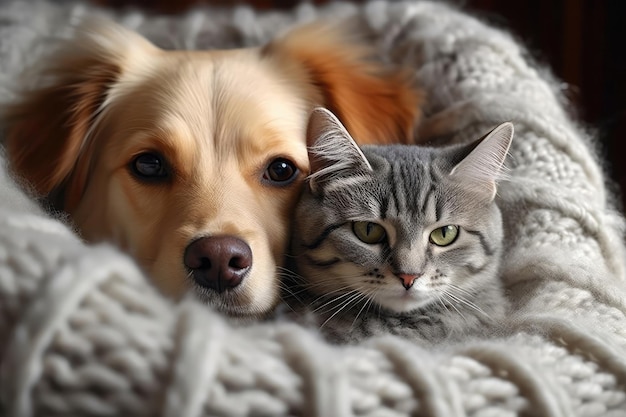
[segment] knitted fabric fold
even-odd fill
[[[0,415],[15,416],[438,416],[626,416],[626,338],[624,219],[613,207],[591,135],[582,129],[567,109],[557,80],[529,59],[523,47],[510,35],[447,5],[427,2],[371,2],[362,6],[340,3],[318,8],[306,4],[287,12],[257,12],[243,6],[231,9],[198,8],[179,16],[152,16],[138,10],[114,13],[79,4],[28,0],[0,3],[0,100],[9,100],[22,68],[46,49],[38,40],[45,36],[66,36],[69,24],[90,13],[104,14],[141,33],[162,47],[208,48],[259,45],[291,25],[318,18],[360,16],[359,22],[386,59],[412,67],[428,96],[419,135],[434,144],[470,141],[502,121],[513,121],[516,130],[509,166],[509,180],[499,185],[499,198],[505,220],[506,248],[501,278],[513,307],[505,328],[490,338],[425,348],[390,335],[351,346],[331,346],[315,332],[284,320],[238,326],[195,300],[170,301],[157,292],[132,260],[108,245],[87,245],[62,221],[46,213],[13,182],[1,157],[0,192]]]

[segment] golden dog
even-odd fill
[[[22,92],[19,99],[4,109],[2,121],[8,158],[14,173],[56,209],[67,213],[87,242],[111,241],[133,256],[164,292],[178,297],[191,288],[204,300],[233,315],[259,315],[273,308],[279,297],[278,269],[282,264],[288,238],[289,217],[308,170],[305,131],[310,110],[323,105],[337,114],[360,143],[380,143],[411,139],[421,96],[403,71],[388,69],[370,59],[371,49],[350,40],[332,25],[312,24],[300,27],[262,47],[203,51],[167,51],[158,48],[136,33],[109,22],[92,19],[79,26],[72,38],[38,65],[38,86]]]

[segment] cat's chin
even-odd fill
[[[418,296],[406,293],[401,296],[394,295],[390,295],[386,297],[379,297],[375,300],[379,306],[393,313],[408,313],[424,307],[431,303],[430,297]]]

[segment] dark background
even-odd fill
[[[550,67],[555,75],[567,84],[566,94],[572,103],[572,110],[585,126],[594,130],[601,144],[601,150],[608,161],[607,169],[613,179],[626,191],[626,80],[626,1],[616,0],[448,0],[449,3],[457,4],[497,26],[507,28],[527,46],[537,61]],[[297,4],[299,0],[259,0],[237,1],[215,0],[94,0],[95,3],[114,7],[137,6],[164,13],[178,13],[197,3],[224,6],[245,3],[260,9],[276,8],[288,9]],[[313,0],[312,3],[321,4],[328,0]],[[626,203],[626,193],[622,191],[622,201]]]

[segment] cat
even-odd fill
[[[496,201],[497,182],[504,177],[503,167],[513,135],[513,124],[505,123],[472,144],[433,148],[412,145],[363,146],[362,151],[333,114],[322,108],[313,111],[307,132],[311,173],[295,210],[291,251],[292,259],[291,306],[295,297],[306,307],[329,340],[344,343],[389,333],[432,343],[480,331],[504,316],[507,305],[498,275],[503,239],[502,217]]]

